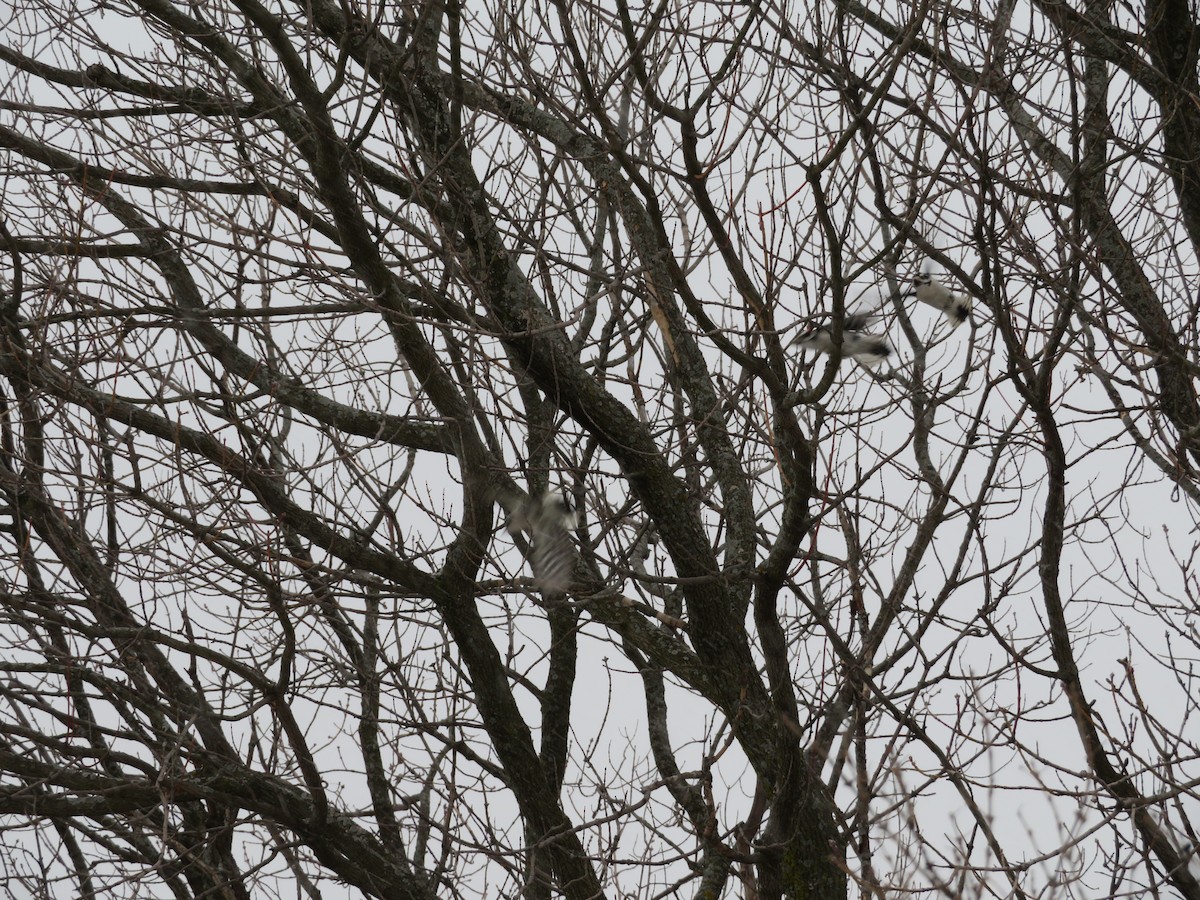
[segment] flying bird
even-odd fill
[[[969,319],[971,307],[970,296],[963,294],[956,294],[935,279],[926,271],[914,277],[912,283],[913,289],[904,296],[914,296],[920,301],[942,312],[952,322],[952,327],[956,327]]]
[[[877,366],[891,355],[892,349],[885,339],[864,333],[865,329],[875,317],[864,313],[849,313],[844,317],[842,330],[841,353],[867,366]],[[830,354],[834,351],[831,329],[827,326],[819,326],[800,335],[795,342],[805,349]]]
[[[526,531],[530,536],[530,561],[536,586],[546,595],[563,594],[571,587],[574,556],[570,533],[577,525],[577,516],[570,502],[563,493],[549,492],[538,498],[524,497],[516,501],[507,522],[507,529],[514,537]]]

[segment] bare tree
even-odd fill
[[[1200,241],[1200,36],[1194,4],[1149,0],[1143,10],[1102,0],[864,3],[406,3],[131,0],[15,0],[3,9],[0,216],[0,871],[9,896],[701,897],[1200,897],[1197,845],[1200,400],[1197,396]]]

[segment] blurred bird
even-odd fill
[[[522,532],[530,533],[530,561],[536,586],[545,594],[563,594],[571,587],[574,554],[569,531],[577,526],[577,517],[574,509],[565,495],[558,492],[548,492],[539,498],[523,497],[517,502],[506,523],[507,530],[515,537]]]
[[[849,313],[844,317],[842,332],[841,351],[843,355],[848,356],[867,366],[877,366],[891,355],[892,349],[885,339],[864,333],[863,329],[867,327],[874,317],[864,313]],[[834,349],[831,331],[828,326],[820,326],[805,332],[794,341],[804,349],[831,354]]]
[[[915,296],[918,300],[943,312],[952,323],[952,327],[956,327],[969,319],[971,306],[970,296],[964,294],[960,295],[954,293],[935,279],[927,271],[914,277],[912,283],[914,288],[904,296]]]

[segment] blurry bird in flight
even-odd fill
[[[544,595],[565,593],[571,587],[574,556],[570,533],[577,525],[577,517],[574,509],[564,493],[548,492],[537,498],[524,496],[515,501],[506,526],[513,537],[527,531],[530,536],[530,561],[535,583]]]
[[[965,294],[956,294],[938,281],[929,272],[923,272],[912,279],[913,288],[903,296],[914,296],[920,301],[944,313],[951,322],[952,327],[956,327],[969,319],[971,307],[970,296]]]
[[[848,356],[867,366],[877,366],[891,355],[892,349],[885,339],[863,332],[875,317],[867,313],[849,313],[844,317],[842,330],[841,351],[843,355]],[[835,350],[831,330],[826,324],[812,329],[800,335],[794,342],[804,349],[830,354]]]

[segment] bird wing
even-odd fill
[[[535,582],[544,595],[565,593],[572,585],[572,573],[574,561],[574,550],[570,535],[561,518],[544,515],[534,523],[530,560]]]

